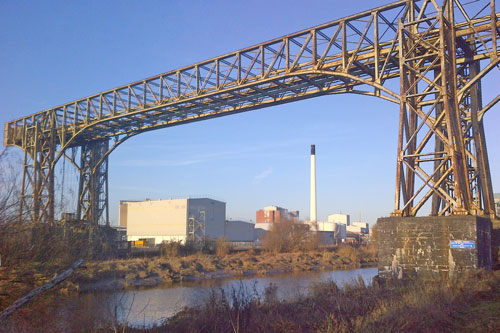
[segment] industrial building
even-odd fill
[[[317,232],[321,235],[320,239],[323,244],[335,244],[345,242],[347,236],[346,225],[338,223],[330,222],[313,222],[307,221],[305,223],[312,232]],[[263,223],[256,223],[254,231],[254,238],[256,242],[256,245],[260,245],[260,243],[265,236],[266,233],[271,230],[274,223],[269,223],[265,222]]]
[[[208,198],[202,198],[196,199],[190,198],[182,199],[134,201],[121,201],[119,212],[119,225],[127,228],[127,240],[132,241],[143,239],[147,239],[154,242],[154,244],[158,244],[164,241],[178,241],[185,242],[186,240],[199,241],[206,237],[212,239],[216,239],[224,236],[226,220],[225,217],[226,203]]]
[[[323,244],[338,243],[345,242],[347,235],[347,227],[345,224],[333,222],[317,222],[317,231],[321,233],[322,235],[321,239]]]
[[[318,231],[323,232],[333,232],[335,236],[335,239],[339,241],[340,242],[345,241],[347,233],[347,229],[345,224],[332,222],[317,222],[318,230]]]
[[[330,214],[332,215],[328,215],[328,222],[332,222],[346,225],[346,226],[350,225],[350,215],[346,214]]]
[[[265,231],[269,231],[274,223],[262,222],[255,224],[255,228],[256,230],[259,229]]]
[[[347,226],[347,232],[353,233],[368,234],[369,232],[369,227],[368,223],[360,222],[353,222],[351,225]]]
[[[248,244],[254,242],[254,223],[239,221],[226,221],[226,203],[208,198],[188,198],[181,199],[134,201],[121,201],[119,208],[119,226],[126,229],[127,241],[135,241],[145,239],[152,245],[170,241],[179,241],[184,243],[187,239],[196,242],[206,238],[214,240],[223,236],[234,244]]]
[[[233,243],[248,243],[254,241],[254,234],[255,224],[249,222],[239,221],[235,221],[229,220],[231,221],[226,221],[225,226],[225,237]]]
[[[360,236],[369,234],[369,224],[364,222],[353,222],[351,223],[350,219],[350,215],[346,214],[332,214],[328,216],[328,222],[323,222],[324,226],[322,224],[321,226],[323,229],[318,230],[324,230],[329,227],[324,223],[331,223],[335,224],[342,225],[344,230],[346,234],[356,234]]]
[[[276,206],[268,206],[256,212],[256,223],[278,223],[283,220],[290,219],[299,219],[299,211],[289,211],[284,208]]]

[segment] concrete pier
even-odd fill
[[[463,272],[480,268],[490,269],[492,265],[491,239],[492,235],[492,224],[491,219],[473,216],[458,216],[436,217],[397,217],[379,218],[377,222],[378,244],[378,265],[380,278],[410,278],[423,275],[437,275],[450,277]]]

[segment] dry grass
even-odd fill
[[[291,301],[283,301],[276,298],[277,287],[271,284],[261,295],[253,288],[238,287],[227,291],[214,289],[205,304],[198,307],[186,308],[160,326],[145,330],[127,327],[117,322],[116,309],[94,298],[89,298],[93,303],[84,307],[88,312],[82,311],[82,305],[67,303],[64,309],[57,308],[56,299],[45,298],[15,314],[13,320],[0,328],[0,332],[37,331],[78,331],[82,330],[94,332],[114,331],[135,332],[327,332],[498,332],[500,328],[500,319],[498,315],[500,307],[500,271],[491,272],[477,271],[453,280],[390,281],[384,284],[365,285],[362,278],[342,288],[330,281],[314,285],[309,296],[302,296]],[[49,325],[51,321],[63,326]],[[86,302],[85,298],[80,298],[79,302]]]
[[[477,272],[453,281],[435,280],[405,282],[395,281],[382,285],[366,286],[361,279],[341,289],[333,282],[319,284],[314,288],[311,296],[300,298],[290,302],[273,300],[269,301],[254,293],[234,292],[228,296],[223,293],[212,297],[204,306],[186,309],[167,322],[161,329],[166,331],[185,332],[269,332],[273,331],[300,332],[386,332],[471,331],[498,331],[500,327],[500,319],[497,312],[500,307],[500,272]]]
[[[230,244],[228,239],[224,237],[221,237],[217,239],[215,243],[215,254],[218,256],[224,256],[228,254],[229,254],[232,249],[231,244]]]
[[[96,226],[66,226],[55,223],[37,223],[31,224],[14,222],[6,224],[0,224],[0,252],[2,256],[2,266],[11,267],[18,267],[30,263],[40,263],[40,267],[63,266],[71,263],[78,258],[91,259],[103,259],[113,257],[115,253],[113,248],[112,229],[108,227]]]
[[[210,255],[199,252],[187,255],[183,248],[173,244],[162,257],[101,260],[86,260],[85,264],[75,272],[71,278],[63,283],[56,291],[60,294],[73,294],[90,290],[116,290],[140,287],[152,287],[165,283],[196,279],[207,279],[219,276],[221,273],[234,276],[251,275],[264,275],[268,273],[283,272],[356,268],[360,266],[360,262],[345,257],[335,251],[320,251],[285,253],[274,253],[254,251],[230,253],[227,248],[218,250],[220,255]],[[45,253],[39,249],[28,249],[20,250],[15,258],[11,257],[8,266],[0,267],[0,310],[5,308],[28,291],[48,281],[55,273],[67,266],[78,252],[75,248],[69,250],[63,243],[54,241],[46,244]],[[52,239],[47,229],[38,235],[39,240]],[[82,232],[80,240],[83,247],[88,243],[87,235]],[[13,251],[22,245],[13,241],[9,245]],[[22,265],[17,264],[31,253],[32,260],[24,261]],[[83,249],[80,254],[84,254],[89,249]],[[90,250],[86,257],[92,257]],[[7,244],[2,244],[3,248],[7,248]],[[186,254],[180,257],[180,253]],[[351,249],[355,252],[360,250]]]
[[[219,244],[219,255],[213,255],[197,252],[193,254],[181,256],[175,256],[176,251],[169,250],[171,255],[165,255],[161,257],[143,258],[116,259],[105,261],[88,261],[84,268],[78,270],[75,275],[74,282],[83,286],[84,290],[89,287],[101,289],[124,289],[130,287],[149,286],[194,279],[209,279],[223,274],[232,276],[253,275],[264,275],[269,273],[282,272],[322,270],[359,268],[365,262],[376,263],[376,258],[363,258],[363,248],[353,248],[347,244],[344,249],[286,253],[275,253],[250,251],[246,252],[230,253],[226,247],[222,251]],[[105,280],[111,280],[111,284],[107,285],[101,284]],[[345,256],[342,252],[349,252],[352,258]]]
[[[0,224],[0,254],[2,258],[2,265],[0,269],[0,310],[5,308],[19,297],[31,290],[47,282],[58,272],[66,268],[76,260],[82,258],[89,260],[113,257],[114,252],[110,245],[110,235],[106,229],[98,227],[90,228],[66,228],[57,224],[22,224],[14,222]],[[68,292],[78,287],[69,282],[64,284],[61,292]]]

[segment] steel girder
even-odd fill
[[[80,170],[80,178],[78,196],[77,219],[97,224],[103,219],[105,224],[109,224],[108,201],[108,157],[106,153],[109,149],[109,140],[101,140],[99,141],[91,141],[81,147]]]
[[[90,140],[95,140],[114,135],[156,129],[292,101],[333,93],[360,93],[378,96],[399,103],[399,95],[384,86],[386,80],[399,77],[398,20],[406,21],[413,1],[399,1],[394,3],[279,38],[186,67],[175,70],[68,103],[10,122],[6,125],[5,142],[10,145],[20,145],[24,129],[42,118],[44,114],[52,113],[56,121],[57,136],[55,141],[64,148]],[[457,23],[456,27],[457,35],[462,36],[477,30],[491,33],[491,17],[487,15]],[[476,60],[487,59],[488,55],[481,51],[474,56]],[[460,56],[458,63],[465,60]],[[491,37],[485,40],[490,44]]]
[[[122,143],[134,134],[128,134],[126,135],[119,135],[100,140],[90,141],[79,147],[74,147],[70,149],[73,153],[71,155],[64,152],[63,156],[75,167],[79,175],[79,185],[77,201],[76,214],[77,220],[90,224],[104,224],[109,225],[108,173],[109,159],[110,153]]]
[[[34,221],[52,222],[54,214],[54,178],[53,165],[56,147],[54,141],[54,137],[50,131],[42,131],[40,123],[36,123],[25,130],[23,141],[24,153],[23,173],[20,196],[19,215],[19,220],[26,219]]]
[[[474,59],[478,47],[488,47],[475,44],[471,41],[484,38],[474,32],[469,35],[457,37],[454,23],[455,19],[454,1],[445,1],[441,7],[431,1],[425,1],[421,7],[413,7],[408,21],[400,21],[399,31],[401,88],[400,103],[400,117],[395,208],[393,216],[414,216],[432,196],[431,215],[468,214],[494,216],[493,196],[485,142],[483,125],[478,113],[482,108],[482,99],[479,79],[485,75],[498,61],[496,49],[489,48],[490,64],[482,72],[479,68],[479,61]],[[466,61],[458,64],[457,57],[465,57]],[[432,35],[436,38],[423,38]]]
[[[23,178],[37,189],[31,194],[23,190],[24,208],[33,200],[42,212],[32,218],[40,220],[39,216],[53,217],[53,185],[53,168],[69,147],[81,147],[83,165],[79,166],[82,180],[78,209],[83,218],[102,216],[101,210],[91,205],[105,205],[91,198],[90,190],[102,191],[105,169],[98,171],[100,164],[92,164],[90,154],[105,154],[98,160],[104,162],[111,151],[128,137],[146,131],[188,123],[329,94],[354,93],[375,96],[400,104],[400,126],[395,215],[413,216],[432,196],[432,214],[490,214],[491,190],[482,122],[483,114],[500,100],[500,95],[482,108],[478,81],[498,64],[498,17],[493,0],[478,0],[479,10],[469,15],[459,0],[402,0],[221,56],[84,98],[7,123],[5,127],[4,145],[20,146],[27,154]],[[114,140],[107,152],[95,147],[92,142],[104,142],[109,139]],[[387,83],[399,78],[402,86],[399,93],[392,91]],[[46,171],[32,162],[33,156],[47,165],[45,178],[37,176]],[[52,147],[41,151],[30,143],[36,137],[39,146]],[[479,61],[489,63],[480,70],[477,66]],[[458,74],[462,81],[454,82]],[[34,176],[43,181],[33,182]],[[33,134],[37,125],[40,131]]]

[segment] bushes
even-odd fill
[[[257,293],[242,289],[228,293],[213,294],[209,301],[200,307],[185,309],[167,321],[161,329],[166,331],[185,332],[212,332],[216,331],[251,332],[285,331],[290,332],[369,332],[478,331],[498,331],[500,324],[498,309],[500,302],[500,272],[474,272],[455,280],[443,280],[389,281],[385,284],[368,286],[360,279],[341,288],[333,282],[320,283],[312,288],[310,296],[303,296],[291,301],[281,301],[273,297],[262,297]],[[272,288],[263,295],[276,293]]]
[[[231,251],[232,247],[230,243],[229,244],[229,240],[224,237],[221,237],[217,239],[215,243],[215,251],[217,256],[222,256],[226,255]]]
[[[0,225],[0,255],[2,255],[2,265],[14,267],[27,262],[40,262],[46,265],[58,264],[65,265],[71,263],[78,258],[91,259],[103,259],[115,256],[114,239],[114,232],[113,228],[98,226],[71,226],[52,223],[53,224],[46,223],[24,224],[13,222]]]
[[[182,244],[178,241],[171,241],[167,242],[163,242],[160,246],[160,252],[162,256],[167,257],[177,257],[180,255]]]
[[[198,247],[192,242],[188,241],[184,244],[180,241],[171,241],[167,242],[163,242],[160,246],[160,251],[161,255],[167,257],[171,258],[190,255],[195,253],[199,251],[199,247]]]
[[[194,244],[193,242],[189,241],[183,244],[181,241],[175,241],[163,242],[160,246],[160,251],[161,255],[167,257],[172,258],[191,255],[196,253],[213,254],[215,253],[216,255],[221,256],[228,254],[232,248],[228,240],[224,237],[219,237],[215,242],[209,239],[208,238],[204,240],[203,244]]]
[[[274,223],[271,228],[264,237],[263,242],[263,247],[268,251],[276,253],[290,252],[299,250],[300,251],[308,251],[317,249],[319,247],[320,241],[317,233],[311,232],[309,230],[309,225],[301,223],[293,219],[282,220],[280,223]]]
[[[336,253],[339,257],[349,259],[353,262],[357,262],[359,253],[358,249],[357,249],[350,245],[346,244],[340,244],[335,250]]]
[[[196,308],[187,308],[169,320],[166,326],[166,331],[177,332],[235,332],[246,331],[246,328],[252,325],[251,321],[261,302],[261,298],[256,289],[248,290],[241,283],[239,287],[233,287],[229,292],[223,289],[217,290],[212,290],[205,304]],[[190,317],[195,314],[199,318]],[[200,314],[204,318],[200,320]]]

